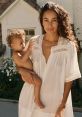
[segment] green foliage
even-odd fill
[[[82,109],[82,90],[79,85],[79,81],[78,83],[79,79],[78,79],[73,82],[72,91],[72,98],[73,106],[76,107],[81,107]]]
[[[23,80],[22,82],[21,77],[19,73],[17,72],[16,67],[12,60],[12,58],[2,58],[4,59],[0,59],[2,60],[0,66],[1,64],[0,69],[0,98],[13,99],[18,100],[19,96],[23,83]]]

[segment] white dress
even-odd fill
[[[79,69],[77,57],[76,47],[74,46],[73,42],[70,41],[61,37],[60,37],[58,41],[58,45],[51,48],[51,53],[48,59],[47,64],[45,58],[43,55],[42,48],[42,38],[38,39],[35,40],[36,43],[34,48],[32,52],[32,58],[31,56],[33,63],[33,67],[36,73],[40,76],[42,80],[41,92],[41,99],[45,106],[45,108],[43,109],[41,109],[35,105],[34,100],[34,89],[33,85],[27,84],[29,83],[24,83],[23,87],[20,94],[19,103],[19,117],[55,117],[55,113],[57,109],[57,108],[61,102],[63,96],[64,88],[64,83],[67,82],[74,80],[81,77],[81,75]],[[70,93],[67,100],[66,106],[62,115],[62,117],[73,117],[73,113],[71,99],[71,91]]]

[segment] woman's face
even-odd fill
[[[46,33],[57,33],[58,26],[57,15],[54,11],[50,10],[48,10],[44,12],[42,22],[43,20],[42,24],[44,29]]]

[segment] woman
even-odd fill
[[[73,117],[73,113],[71,99],[71,95],[70,91],[72,83],[72,81],[81,77],[81,76],[78,65],[77,56],[77,45],[73,33],[70,22],[69,23],[69,18],[68,14],[63,8],[58,5],[51,2],[47,2],[42,8],[40,14],[40,21],[44,35],[38,39],[37,37],[35,40],[35,45],[33,49],[31,57],[33,64],[33,68],[34,70],[42,80],[41,95],[41,99],[45,106],[45,108],[41,109],[36,106],[33,101],[33,86],[28,83],[25,83],[21,92],[19,102],[19,117]],[[22,75],[23,77],[23,71],[21,68],[20,72]],[[30,84],[32,80],[33,79],[30,79]],[[28,75],[30,76],[29,72]]]

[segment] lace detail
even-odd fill
[[[67,51],[67,49],[66,48],[62,48],[60,49],[54,50],[54,52],[58,52]]]

